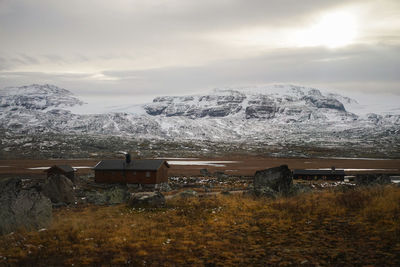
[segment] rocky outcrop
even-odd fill
[[[275,106],[273,105],[253,105],[247,107],[245,112],[246,114],[246,119],[256,118],[269,119],[273,118],[274,117],[277,110]]]
[[[207,116],[212,117],[225,117],[231,114],[234,114],[240,111],[242,107],[238,104],[230,103],[222,105],[214,106],[207,106],[203,108],[197,106],[192,104],[178,103],[164,104],[166,103],[152,103],[144,106],[145,111],[150,115],[154,116],[159,115],[163,115],[167,117],[171,117],[180,116],[194,118],[202,118]]]
[[[260,119],[265,120],[276,119],[280,119],[286,122],[303,122],[315,119],[324,119],[323,113],[336,112],[337,117],[351,115],[351,113],[347,113],[342,102],[338,100],[339,95],[324,95],[317,89],[297,88],[297,90],[288,91],[287,94],[277,94],[265,92],[246,93],[246,91],[234,90],[215,90],[214,94],[199,96],[173,97],[158,97],[154,99],[152,103],[144,106],[145,111],[150,115],[154,116],[161,115],[168,117],[188,117],[193,119],[198,118],[209,117],[222,118],[237,114],[241,114],[247,119]],[[311,118],[310,114],[314,114],[314,118]]]
[[[41,186],[43,194],[49,198],[53,204],[57,205],[70,204],[75,202],[74,185],[70,179],[63,175],[53,175],[48,177],[44,184]]]
[[[147,114],[154,116],[161,115],[168,117],[180,116],[193,118],[214,117],[225,117],[229,115],[238,113],[242,108],[241,104],[246,97],[244,94],[236,91],[229,91],[229,93],[224,92],[222,95],[208,95],[192,97],[194,96],[172,97],[158,97],[153,100],[153,103],[145,105],[144,108]]]
[[[341,111],[345,111],[344,105],[339,101],[335,99],[331,98],[326,98],[311,96],[306,96],[302,98],[302,99],[312,104],[316,107],[318,108],[322,108],[333,109]]]
[[[163,207],[165,204],[165,199],[163,195],[159,192],[142,192],[138,193],[132,193],[128,202],[128,205],[132,207],[158,207],[156,208]]]
[[[0,234],[6,234],[24,227],[26,230],[38,229],[49,226],[52,218],[52,205],[50,200],[42,194],[37,186],[26,186],[21,179],[13,178],[9,179],[3,180],[0,183]]]
[[[240,111],[242,107],[236,104],[225,104],[225,105],[214,107],[209,108],[205,109],[202,113],[202,117],[208,116],[213,117],[223,117],[227,116],[231,114],[234,114]]]
[[[246,97],[244,94],[239,92],[235,90],[220,90],[221,94],[208,95],[202,96],[199,98],[199,102],[212,102],[216,101],[217,105],[234,104],[238,104],[243,102],[243,101]]]
[[[293,181],[292,177],[292,173],[286,164],[281,166],[272,168],[258,171],[255,174],[253,184],[253,190],[257,193],[261,193],[264,191],[268,192],[268,196],[271,190],[280,193],[286,194],[290,192]]]

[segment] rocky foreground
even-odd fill
[[[92,177],[83,176],[73,181],[62,175],[54,175],[44,179],[22,179],[16,178],[4,179],[0,181],[0,234],[5,234],[22,229],[35,230],[51,226],[53,208],[76,207],[90,205],[105,206],[109,205],[126,204],[131,207],[164,208],[167,199],[175,198],[200,197],[221,194],[229,195],[237,193],[255,197],[264,197],[275,199],[282,197],[289,197],[326,188],[341,188],[345,190],[353,189],[358,185],[391,184],[391,179],[386,175],[359,175],[355,178],[355,182],[303,182],[299,181],[293,182],[292,173],[286,165],[278,167],[257,171],[254,177],[232,177],[222,172],[209,173],[205,168],[201,170],[203,177],[169,177],[169,183],[154,186],[136,185],[99,184],[94,182]]]
[[[258,185],[264,188],[263,192],[275,192],[275,197],[256,197],[252,194],[195,194],[190,191],[176,197],[166,198],[164,202],[142,202],[148,197],[147,193],[136,194],[134,203],[115,205],[71,205],[53,210],[52,224],[37,231],[16,231],[0,237],[0,263],[6,265],[32,265],[36,266],[71,265],[205,265],[213,266],[224,265],[262,265],[349,266],[359,265],[398,266],[400,262],[399,254],[400,210],[400,188],[393,185],[378,185],[365,187],[343,186],[284,197],[282,193],[265,186],[270,182],[276,185],[276,179]]]

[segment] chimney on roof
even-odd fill
[[[126,153],[125,156],[125,161],[128,165],[131,161],[131,157],[129,153]]]

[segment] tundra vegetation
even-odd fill
[[[400,158],[400,135],[391,132],[393,141],[387,142],[387,132],[378,132],[372,137],[365,141],[361,141],[356,138],[349,138],[350,142],[342,140],[339,142],[319,139],[309,140],[310,133],[306,132],[299,134],[289,132],[285,135],[292,137],[291,141],[284,139],[276,144],[269,141],[255,140],[250,142],[234,141],[221,141],[215,142],[207,140],[181,140],[177,141],[173,139],[137,139],[133,137],[86,134],[60,134],[48,132],[44,134],[32,134],[28,133],[20,134],[13,133],[11,134],[0,128],[0,159],[37,159],[60,158],[68,159],[73,158],[105,158],[115,156],[115,151],[140,151],[140,155],[133,156],[146,158],[151,157],[175,157],[179,155],[183,157],[225,157],[234,155],[272,157],[339,157],[343,155],[350,157],[389,158],[395,159]],[[336,135],[341,136],[341,132]]]
[[[212,266],[233,265],[295,265],[299,264],[312,265],[400,265],[400,187],[394,185],[376,186],[343,189],[333,188],[274,199],[240,194],[216,195],[189,197],[172,197],[167,199],[164,208],[132,208],[125,204],[112,206],[81,205],[60,208],[54,210],[52,225],[48,228],[30,232],[22,230],[0,237],[0,264],[41,266],[56,265],[96,265],[100,264],[137,265],[208,265]]]

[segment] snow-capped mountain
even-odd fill
[[[85,104],[75,97],[73,95],[70,91],[48,84],[44,85],[33,84],[29,86],[15,87],[8,87],[0,90],[0,108],[2,112],[18,110],[20,108],[28,110],[47,110],[53,108],[65,108]]]
[[[143,139],[184,140],[203,140],[233,142],[263,141],[271,144],[278,143],[302,144],[317,141],[321,143],[338,144],[352,141],[374,143],[383,141],[397,145],[400,128],[400,115],[388,114],[384,115],[371,113],[366,115],[359,115],[348,111],[348,108],[358,104],[356,100],[336,94],[324,93],[316,89],[290,85],[246,88],[230,88],[216,89],[206,94],[183,96],[168,96],[155,98],[152,103],[134,107],[136,112],[118,112],[99,114],[76,114],[70,111],[85,104],[67,90],[50,85],[31,85],[14,88],[7,88],[0,90],[0,129],[8,133],[27,134],[47,133],[117,135]]]

